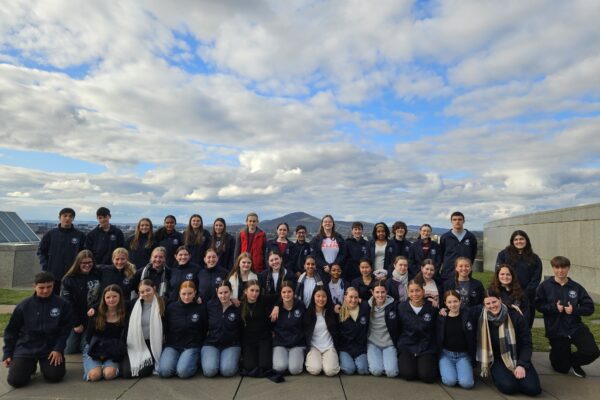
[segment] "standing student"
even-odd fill
[[[231,302],[231,284],[225,280],[220,283],[217,288],[217,298],[214,298],[207,303],[208,321],[208,332],[201,351],[201,363],[204,376],[209,377],[213,377],[219,373],[223,376],[230,377],[236,374],[239,368],[239,363],[241,351],[240,343],[241,339],[242,322],[239,309]]]
[[[345,291],[348,285],[342,278],[342,271],[340,266],[336,264],[337,265],[333,265],[330,271],[330,279],[327,285],[327,289],[330,293],[332,304],[336,305],[340,305],[343,303]]]
[[[356,373],[360,375],[365,375],[369,373],[367,353],[367,341],[369,330],[369,307],[366,301],[359,304],[358,291],[352,287],[348,287],[344,297],[344,301],[339,310],[339,320],[338,329],[339,341],[337,347],[339,351],[340,366],[342,373],[349,375]]]
[[[183,243],[187,248],[190,254],[190,258],[191,262],[203,268],[203,258],[207,249],[209,248],[211,241],[209,230],[204,229],[203,220],[199,214],[193,214],[190,218],[187,226],[183,234]]]
[[[258,280],[263,294],[279,294],[281,286],[284,281],[289,281],[295,284],[295,278],[292,272],[282,265],[283,260],[277,249],[271,251],[265,256],[268,262],[269,268],[258,274]]]
[[[295,299],[294,294],[294,284],[289,281],[284,281],[281,286],[280,291],[280,301],[278,305],[279,311],[276,320],[273,325],[273,368],[278,374],[283,374],[287,371],[292,375],[297,375],[303,372],[303,367],[306,344],[303,321],[306,309],[302,301]]]
[[[441,260],[440,274],[444,282],[454,280],[454,272],[455,260],[460,257],[464,257],[470,260],[471,266],[475,260],[477,253],[477,240],[474,234],[464,228],[465,217],[460,211],[454,211],[451,216],[452,229],[442,235],[440,239],[440,245],[439,249]]]
[[[128,319],[126,323],[126,330],[127,354],[121,365],[123,378],[147,377],[152,374],[161,356],[163,344],[163,318],[165,309],[162,297],[158,295],[154,281],[147,279],[143,279],[138,286],[139,297],[128,312]]]
[[[304,327],[307,344],[309,350],[305,362],[305,366],[308,373],[312,375],[318,375],[322,372],[328,376],[334,376],[338,374],[340,370],[339,360],[334,341],[337,335],[338,329],[338,316],[334,311],[330,302],[328,294],[323,286],[317,286],[314,291],[312,296],[312,300],[304,316]]]
[[[271,239],[266,242],[264,260],[268,263],[268,255],[273,251],[279,253],[282,259],[282,267],[289,271],[293,270],[294,266],[292,260],[292,258],[294,243],[288,239],[289,225],[285,222],[280,222],[276,228],[276,239]]]
[[[461,307],[473,307],[483,304],[484,293],[485,291],[481,282],[476,279],[471,277],[471,259],[464,257],[460,257],[455,260],[455,273],[454,280],[447,280],[444,285],[444,290],[455,290],[461,295]]]
[[[319,233],[313,239],[310,244],[311,250],[311,254],[315,257],[317,264],[317,268],[321,271],[329,273],[330,269],[333,264],[338,264],[344,269],[344,262],[346,258],[346,245],[341,235],[335,231],[335,223],[332,215],[325,215],[322,219]]]
[[[432,227],[428,224],[424,224],[420,226],[419,234],[419,238],[414,242],[410,246],[408,254],[409,264],[409,273],[410,279],[414,279],[420,270],[422,263],[425,259],[431,259],[436,269],[436,273],[439,272],[440,260],[439,244],[431,239]]]
[[[100,299],[100,273],[94,264],[93,255],[90,250],[82,250],[77,256],[73,264],[63,278],[61,293],[61,297],[70,302],[73,313],[73,328],[70,333],[66,343],[65,354],[72,354],[82,352],[86,344],[84,333],[88,320],[88,310],[96,305]]]
[[[473,367],[472,363],[475,359],[476,323],[470,310],[462,310],[460,305],[461,299],[459,294],[454,290],[449,290],[444,293],[442,301],[448,311],[440,314],[436,320],[437,341],[440,352],[439,367],[442,383],[447,386],[454,386],[458,383],[461,388],[471,389],[474,385]]]
[[[252,271],[252,259],[250,253],[242,252],[237,258],[234,267],[227,277],[232,290],[231,297],[232,302],[237,306],[240,306],[240,301],[243,295],[244,285],[247,282],[251,280],[258,280],[258,276]]]
[[[514,308],[524,316],[526,321],[529,321],[532,310],[528,300],[519,283],[511,266],[507,264],[501,264],[495,271],[490,287],[493,291],[499,293],[503,303],[510,307]]]
[[[369,299],[368,304],[370,308],[370,316],[367,349],[367,353],[369,372],[376,377],[384,374],[390,378],[398,376],[398,362],[396,346],[395,345],[399,337],[399,333],[397,321],[397,302],[388,294],[386,281],[382,280],[377,282],[373,289],[373,296]]]
[[[226,231],[226,221],[221,217],[215,219],[213,224],[210,248],[214,249],[218,257],[218,266],[230,272],[233,267],[234,262],[235,238]]]
[[[411,244],[406,238],[408,232],[408,228],[406,223],[402,221],[396,221],[392,226],[391,231],[392,237],[389,241],[386,253],[386,258],[385,265],[388,272],[391,272],[393,265],[393,260],[395,260],[397,256],[403,256],[408,258]]]
[[[369,254],[369,250],[368,248],[369,244],[363,236],[363,224],[358,221],[352,223],[351,232],[351,236],[346,239],[347,255],[344,265],[343,275],[343,279],[348,282],[360,277],[359,264],[362,259],[368,258]]]
[[[112,284],[118,285],[121,289],[124,297],[123,299],[127,304],[131,298],[131,294],[135,286],[133,281],[136,270],[135,265],[128,260],[128,251],[124,248],[118,248],[113,251],[112,258],[112,265],[99,266],[100,282],[100,293],[102,293],[106,287]]]
[[[408,283],[409,297],[408,302],[398,304],[398,316],[400,335],[397,343],[398,355],[399,376],[407,380],[418,379],[426,383],[433,383],[437,377],[437,357],[438,349],[436,339],[435,324],[438,311],[425,299],[423,286],[413,280]]]
[[[392,272],[391,279],[387,279],[387,292],[395,301],[404,302],[408,300],[408,261],[405,256],[397,256],[394,262],[394,269]]]
[[[220,267],[218,263],[218,256],[216,250],[210,247],[206,252],[204,259],[205,268],[198,273],[198,297],[202,303],[206,303],[216,297],[216,290],[220,283],[226,279],[229,272],[224,268]]]
[[[257,274],[264,269],[264,257],[266,242],[266,235],[258,226],[259,221],[257,213],[251,212],[246,217],[246,228],[240,231],[236,239],[236,243],[235,247],[234,256],[237,259],[241,253],[248,253],[251,258],[253,266],[253,271]]]
[[[34,294],[24,300],[16,306],[4,331],[3,365],[9,369],[7,380],[8,384],[16,388],[25,386],[30,382],[31,376],[36,370],[38,362],[43,377],[46,381],[54,383],[60,381],[66,373],[63,353],[68,335],[72,327],[72,313],[70,303],[53,293],[53,287],[56,279],[51,272],[42,271],[34,276]]]
[[[484,305],[477,326],[477,360],[480,364],[482,378],[490,375],[497,389],[504,394],[513,394],[520,393],[530,396],[538,395],[541,391],[539,377],[531,361],[532,351],[532,344],[531,333],[524,318],[515,310],[506,306],[500,299],[499,294],[489,291],[485,294]]]
[[[166,250],[165,258],[167,266],[170,267],[174,264],[174,256],[175,250],[181,246],[184,242],[183,234],[176,230],[176,224],[177,222],[175,216],[171,215],[167,215],[164,219],[163,227],[159,228],[154,234],[157,246],[158,247],[162,247]]]
[[[317,286],[325,286],[327,282],[326,278],[327,274],[316,270],[316,259],[311,255],[306,257],[304,267],[305,272],[298,277],[295,294],[297,299],[302,301],[307,309],[311,303],[314,291]]]
[[[358,290],[360,301],[367,301],[371,296],[371,292],[377,280],[373,274],[373,270],[369,260],[368,259],[364,259],[360,261],[359,268],[361,275],[360,277],[353,280],[350,285]]]
[[[242,298],[240,306],[240,313],[243,324],[241,345],[242,355],[242,363],[241,376],[266,377],[272,371],[272,336],[269,316],[278,297],[278,293],[274,295],[261,294],[260,283],[256,280],[250,280],[245,283],[244,295]]]
[[[134,234],[126,239],[125,246],[129,253],[129,258],[136,268],[137,269],[142,268],[149,263],[152,250],[156,247],[152,221],[148,218],[141,218],[138,222]]]
[[[179,292],[178,289],[183,281],[189,281],[193,282],[196,288],[198,284],[198,275],[200,271],[200,266],[197,264],[191,261],[191,254],[186,246],[180,246],[175,253],[176,264],[170,269],[169,289],[170,288],[167,304],[179,300]]]
[[[310,243],[306,241],[307,228],[303,225],[297,225],[295,230],[296,236],[296,241],[292,247],[290,256],[293,269],[296,280],[304,271],[304,262],[307,256],[311,254]]]
[[[59,213],[59,223],[57,227],[50,230],[43,236],[39,244],[37,252],[42,271],[50,272],[58,279],[54,284],[54,293],[60,295],[61,281],[65,273],[73,263],[78,253],[85,248],[85,237],[84,233],[78,230],[72,225],[75,217],[75,211],[71,208],[62,208]]]
[[[208,319],[205,304],[197,304],[196,299],[196,286],[193,281],[187,280],[180,284],[178,292],[178,300],[169,304],[166,309],[165,326],[165,344],[160,357],[158,372],[161,378],[176,376],[180,378],[189,378],[195,375],[200,364],[201,348],[207,331]]]
[[[531,242],[527,233],[521,230],[516,230],[511,235],[508,246],[497,254],[496,269],[502,264],[507,264],[511,266],[516,273],[516,277],[527,298],[529,305],[533,306],[535,300],[536,290],[540,283],[542,278],[542,262],[538,255],[533,252]],[[535,313],[531,312],[528,316],[529,327],[531,328],[533,324]]]
[[[588,327],[582,322],[581,317],[593,314],[595,305],[584,287],[568,277],[571,263],[567,257],[557,256],[550,261],[554,276],[544,280],[537,290],[535,306],[544,316],[545,332],[551,346],[549,357],[553,369],[561,373],[568,373],[571,369],[575,375],[583,378],[587,375],[581,366],[590,364],[600,356],[600,351]],[[576,352],[571,351],[572,344],[577,348]]]
[[[96,217],[99,225],[87,234],[85,247],[93,252],[96,264],[101,265],[110,264],[112,253],[116,248],[124,246],[125,242],[123,232],[118,228],[110,223],[111,216],[109,208],[104,207],[99,207],[96,213]]]
[[[160,246],[154,249],[151,255],[150,263],[143,268],[137,270],[131,281],[131,285],[136,291],[141,281],[147,279],[152,280],[159,296],[166,298],[169,294],[169,283],[171,276],[171,271],[167,264],[167,258],[168,252],[164,247]]]
[[[111,380],[119,376],[119,364],[126,353],[126,346],[123,335],[126,316],[126,309],[122,291],[118,285],[108,285],[103,291],[97,314],[89,319],[86,330],[86,345],[83,355],[83,381],[95,382],[102,379]]]
[[[388,272],[392,267],[386,263],[386,259],[390,264],[387,248],[390,231],[387,225],[383,222],[379,222],[374,225],[371,239],[368,244],[368,257],[373,268],[375,276],[379,279],[387,278]]]

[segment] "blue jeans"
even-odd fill
[[[458,383],[462,388],[469,389],[474,386],[474,381],[473,370],[469,354],[465,352],[454,352],[443,349],[440,355],[439,363],[439,367],[442,383],[447,386],[454,386]]]
[[[86,346],[87,345],[84,332],[80,333],[75,333],[72,328],[67,339],[64,354],[72,354],[83,353]]]
[[[171,347],[165,347],[162,351],[159,362],[158,368],[159,376],[163,378],[167,378],[176,375],[181,378],[188,378],[193,376],[196,374],[200,360],[201,348],[193,348],[185,349],[181,352]]]
[[[118,372],[119,368],[119,363],[111,360],[107,360],[103,361],[93,359],[88,355],[88,351],[89,347],[87,344],[84,349],[82,358],[84,371],[83,376],[83,381],[88,381],[88,372],[95,368],[100,367],[104,370],[105,368],[110,367],[115,368]]]
[[[367,349],[368,367],[371,374],[375,376],[381,376],[385,371],[386,377],[395,377],[399,374],[398,367],[397,349],[394,345],[383,348],[368,342]]]
[[[229,377],[233,376],[238,372],[241,349],[239,346],[229,347],[220,350],[216,347],[207,345],[202,347],[201,352],[201,362],[204,376],[208,377],[212,377],[216,375],[220,372],[222,376]]]
[[[351,375],[356,372],[360,375],[367,375],[369,372],[367,355],[365,352],[354,359],[348,352],[340,351],[339,355],[340,361],[340,368],[343,374]]]

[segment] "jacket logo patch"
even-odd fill
[[[228,320],[232,322],[235,321],[236,317],[235,313],[231,312],[230,314],[229,312],[227,319],[228,317]]]
[[[469,321],[468,323],[467,321],[466,328],[467,330],[472,331],[473,329],[472,323]]]
[[[192,273],[188,273],[187,275],[186,273],[185,279],[187,280],[191,280],[193,279],[193,275]]]
[[[423,319],[425,322],[429,322],[433,319],[432,318],[431,314],[427,313],[423,315]]]
[[[60,309],[56,307],[55,307],[51,309],[50,313],[50,317],[56,318],[56,317],[60,316]]]
[[[191,321],[194,322],[194,323],[199,321],[199,314],[195,313],[191,316]]]
[[[304,249],[303,254],[305,256],[307,256],[309,252],[309,249]]]
[[[301,317],[301,313],[300,310],[296,309],[294,312],[294,316],[295,318],[299,318]]]
[[[128,278],[124,278],[122,282],[124,285],[128,285],[129,283],[130,282]]]
[[[390,319],[394,319],[396,318],[396,314],[395,311],[390,311],[388,315],[389,320]]]
[[[359,320],[360,324],[362,325],[366,325],[367,321],[366,317],[365,316],[361,316]]]
[[[110,236],[110,240],[112,241],[116,241],[117,238],[116,235],[112,234]]]
[[[431,249],[430,251],[432,255],[435,255],[436,253],[436,249]]]
[[[221,283],[223,279],[220,277],[216,277],[215,282],[217,285]]]
[[[173,245],[177,245],[179,244],[179,240],[176,238],[172,240]]]
[[[574,299],[575,298],[577,297],[577,294],[575,290],[570,290],[568,294],[569,297]]]
[[[466,239],[464,243],[465,245],[469,246],[470,244],[470,239]]]
[[[72,244],[77,244],[79,243],[79,239],[77,238],[72,238],[71,241]]]
[[[472,292],[471,290],[471,297],[477,297],[477,293],[474,289]]]

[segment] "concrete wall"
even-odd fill
[[[5,288],[29,286],[32,284],[35,273],[40,272],[40,267],[39,262],[36,256],[37,244],[0,244],[0,287]]]
[[[561,255],[570,259],[572,265],[570,275],[573,279],[583,285],[596,299],[600,299],[600,203],[591,205],[561,209],[502,219],[489,222],[484,225],[484,270],[494,270],[496,257],[499,251],[507,246],[512,232],[518,229],[524,230],[529,235],[534,251],[542,260],[544,269],[543,276],[552,275],[550,261],[554,256]]]

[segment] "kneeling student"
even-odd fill
[[[23,387],[29,383],[38,362],[44,379],[49,382],[58,382],[63,378],[66,372],[63,354],[67,338],[72,328],[72,311],[70,303],[53,293],[55,278],[53,274],[48,272],[39,272],[34,279],[35,293],[17,305],[4,332],[4,346],[3,365],[9,368],[7,382],[15,388]]]

